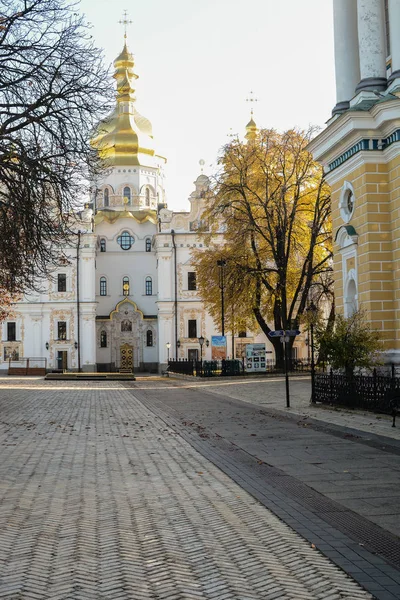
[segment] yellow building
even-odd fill
[[[332,215],[333,219],[335,288],[337,310],[347,316],[360,307],[366,310],[373,327],[382,332],[388,361],[400,363],[400,35],[400,0],[334,0],[335,59],[337,103],[325,130],[312,141],[310,149],[316,159],[324,166],[326,178],[332,189]]]

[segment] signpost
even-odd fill
[[[272,338],[275,337],[280,337],[280,341],[284,344],[284,359],[285,373],[286,395],[286,407],[290,409],[290,402],[289,379],[288,364],[287,349],[287,345],[290,337],[295,337],[301,333],[299,330],[276,330],[268,332],[268,336]]]

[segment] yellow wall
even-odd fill
[[[345,177],[332,186],[333,230],[335,234],[344,223],[340,215],[339,202],[344,181],[350,181],[354,189],[355,203],[354,213],[349,223],[354,227],[358,235],[357,257],[358,277],[358,305],[365,309],[373,327],[381,332],[387,348],[400,348],[400,334],[398,326],[400,322],[400,170],[400,156],[386,164],[365,164],[351,172],[346,173]],[[344,307],[342,269],[342,258],[339,247],[336,243],[334,260],[336,304],[339,312],[343,312]]]

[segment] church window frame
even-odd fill
[[[130,186],[124,186],[123,191],[123,199],[125,204],[125,197],[127,200],[126,204],[131,205],[132,196],[132,192]]]
[[[11,321],[7,322],[7,341],[15,341],[17,340],[16,331],[17,330],[15,321]]]
[[[62,341],[66,341],[67,339],[67,322],[65,321],[57,321],[57,340]]]
[[[109,207],[109,189],[107,188],[105,188],[103,192],[103,201],[104,207]]]
[[[124,230],[121,234],[121,235],[117,237],[117,242],[121,248],[122,250],[126,251],[130,250],[135,241],[134,237],[126,230]]]
[[[100,241],[100,251],[101,253],[106,252],[106,242],[105,238],[101,238]]]
[[[57,276],[57,291],[60,292],[66,292],[67,290],[67,277],[66,273],[58,273]]]
[[[153,347],[154,343],[154,339],[153,332],[151,329],[148,329],[146,333],[146,346],[149,347]]]
[[[128,276],[124,276],[122,280],[122,295],[125,296],[129,296],[130,292],[130,281]]]
[[[197,326],[197,319],[188,319],[188,338],[193,339],[198,337],[197,334],[198,327]]]
[[[145,193],[145,205],[146,207],[150,207],[150,189],[147,187],[146,186]]]
[[[145,280],[145,295],[148,296],[152,296],[153,294],[153,284],[152,277],[148,276],[147,276]]]
[[[100,278],[99,286],[100,284],[100,296],[107,296],[107,278],[103,276]]]
[[[151,252],[152,246],[152,242],[151,238],[146,238],[145,243],[145,251],[147,252]]]
[[[197,289],[197,276],[195,271],[189,271],[187,274],[188,291],[196,291]]]
[[[107,348],[107,332],[104,330],[103,329],[100,333],[100,347],[103,348]]]
[[[339,204],[340,214],[342,219],[345,223],[349,223],[354,214],[356,205],[356,198],[353,187],[351,183],[347,181],[345,181],[342,188],[340,196]]]

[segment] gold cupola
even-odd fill
[[[116,106],[113,112],[102,122],[98,125],[96,134],[92,140],[92,145],[97,148],[102,158],[106,160],[109,166],[126,165],[138,165],[153,166],[155,153],[151,122],[136,110],[135,83],[138,76],[134,71],[134,57],[129,51],[125,42],[123,49],[114,62],[115,72],[113,76],[116,80]]]
[[[256,124],[254,120],[253,119],[253,111],[251,111],[251,118],[247,125],[246,126],[246,132],[245,137],[248,141],[252,141],[255,140],[258,133],[258,129]]]

